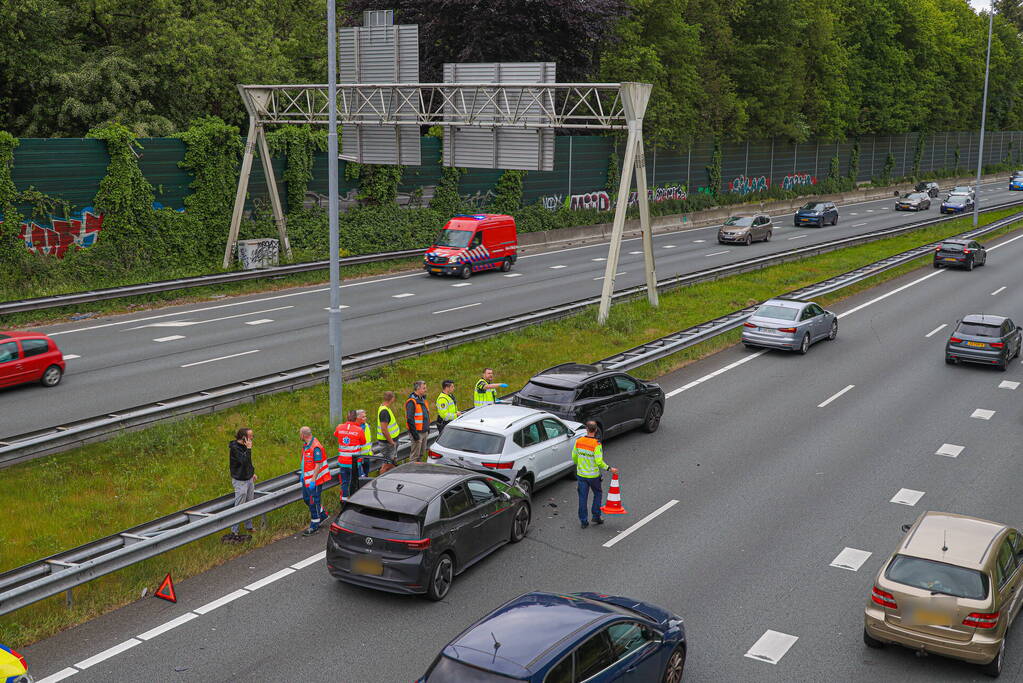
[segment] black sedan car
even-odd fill
[[[648,433],[656,432],[663,412],[665,397],[663,390],[656,383],[640,380],[622,372],[604,370],[594,365],[567,363],[547,369],[534,376],[513,398],[513,404],[545,410],[559,417],[583,423],[593,419],[598,425],[600,438],[608,438],[641,426]]]
[[[959,323],[946,344],[945,357],[946,363],[970,362],[996,366],[1003,371],[1008,369],[1009,362],[1020,354],[1021,342],[1021,331],[1010,318],[994,315],[967,315]]]
[[[432,464],[414,463],[403,465],[365,483],[346,503],[331,526],[326,551],[327,567],[333,577],[342,581],[395,593],[424,594],[431,600],[442,600],[447,594],[455,576],[507,543],[514,543],[524,539],[530,523],[531,509],[527,495],[512,482],[466,468]]]
[[[986,265],[986,249],[978,242],[974,240],[958,239],[950,239],[944,241],[935,251],[933,261],[933,268],[950,267],[962,267],[970,271],[976,266]]]
[[[940,213],[945,214],[952,214],[968,212],[972,211],[974,206],[974,200],[968,195],[951,195],[943,201],[940,207]]]
[[[906,210],[918,211],[930,209],[931,201],[929,194],[925,192],[915,192],[911,193],[906,193],[896,200],[895,207],[895,211]]]

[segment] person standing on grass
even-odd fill
[[[377,440],[381,448],[381,455],[387,459],[380,468],[380,475],[396,467],[397,441],[399,434],[399,426],[393,411],[391,407],[395,399],[394,391],[384,391],[382,398],[382,403],[378,408],[377,421],[378,419]]]
[[[427,390],[427,383],[421,379],[414,382],[412,393],[405,403],[405,410],[406,424],[411,440],[409,462],[419,462],[426,457],[430,425],[429,405],[426,398]]]
[[[373,431],[371,426],[367,420],[366,411],[362,409],[357,409],[357,421],[363,429],[365,440],[360,453],[358,472],[358,476],[363,477],[368,477],[371,469],[373,451],[372,447],[373,443]]]
[[[230,456],[229,463],[234,491],[234,508],[254,499],[254,485],[257,479],[252,461],[253,429],[245,427],[237,430],[235,439],[229,443],[229,450]],[[249,540],[254,529],[253,520],[249,519],[246,523],[246,529],[251,534],[239,534],[240,527],[237,523],[230,528],[230,532],[221,538],[224,543],[235,543]]]
[[[303,500],[310,508],[310,525],[302,534],[306,536],[312,535],[329,516],[322,506],[321,501],[321,495],[322,485],[328,482],[331,477],[324,449],[317,439],[313,435],[309,427],[305,426],[300,429],[300,437],[302,441],[302,468]]]

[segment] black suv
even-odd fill
[[[544,410],[563,418],[584,423],[588,420],[596,421],[599,428],[598,437],[607,438],[638,427],[649,433],[657,430],[663,411],[665,394],[658,384],[637,379],[623,372],[604,370],[594,365],[567,363],[544,370],[533,377],[513,398],[513,404]]]
[[[938,183],[931,181],[923,181],[918,183],[915,187],[915,192],[926,192],[930,198],[936,198],[940,191]]]

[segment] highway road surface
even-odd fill
[[[459,630],[508,599],[531,590],[607,592],[654,602],[684,616],[690,643],[687,681],[985,681],[975,667],[936,657],[919,658],[902,649],[867,650],[862,641],[863,608],[875,574],[902,535],[900,527],[928,509],[966,513],[1018,525],[1023,523],[1023,497],[1019,496],[1023,366],[1017,359],[1006,373],[979,366],[945,366],[943,346],[956,320],[966,313],[999,313],[1023,321],[1023,235],[1004,237],[990,248],[988,265],[973,272],[921,269],[837,304],[841,327],[837,341],[818,343],[806,356],[733,347],[661,379],[668,398],[660,430],[652,435],[633,433],[606,443],[605,460],[621,469],[622,498],[629,514],[581,531],[575,516],[575,483],[565,479],[535,493],[534,524],[525,542],[503,549],[457,578],[447,599],[439,603],[342,585],[330,579],[323,562],[324,534],[286,539],[177,585],[178,605],[148,598],[24,649],[37,678],[45,681],[283,681],[385,683],[414,680]],[[526,282],[558,259],[581,269],[577,255],[593,249],[527,259],[519,271]],[[1018,624],[1009,637],[1003,680],[1021,680],[1023,653]],[[448,282],[397,280],[432,312],[434,291]],[[660,240],[699,259],[702,232]],[[380,305],[380,296],[363,301],[349,289],[353,311]],[[773,647],[753,649],[770,630]],[[804,233],[782,228],[777,241]],[[840,227],[856,222],[846,209]],[[196,349],[174,362],[199,357]]]
[[[0,439],[116,411],[326,360],[328,288],[320,286],[228,299],[40,328],[54,337],[69,359],[66,376],[59,387],[24,386],[0,391]],[[549,251],[522,257],[511,273],[485,272],[466,280],[431,277],[421,271],[353,281],[343,284],[343,348],[346,355],[600,294],[607,243]],[[937,202],[926,212],[894,212],[892,198],[840,207],[839,225],[822,228],[793,227],[791,214],[776,216],[773,241],[750,246],[717,244],[715,226],[661,235],[654,239],[658,278],[691,272],[760,255],[938,216]],[[615,287],[624,288],[645,283],[640,239],[625,242]],[[1017,197],[1001,181],[984,186],[980,194],[982,207]]]

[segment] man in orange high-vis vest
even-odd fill
[[[359,456],[366,441],[365,433],[357,418],[356,410],[350,410],[347,414],[347,421],[337,427],[334,434],[338,441],[338,463],[340,467],[340,499],[343,500],[352,495],[358,487],[358,472],[356,468]]]
[[[586,422],[587,434],[576,441],[572,453],[572,458],[576,466],[576,470],[579,501],[578,513],[582,529],[588,527],[586,504],[589,492],[593,495],[591,513],[593,522],[599,525],[604,523],[601,514],[601,504],[603,494],[601,480],[601,470],[609,470],[613,473],[617,473],[617,469],[609,466],[602,460],[602,446],[596,437],[598,426],[593,420]]]
[[[307,536],[316,532],[322,523],[327,520],[328,514],[321,505],[321,495],[322,485],[328,482],[331,477],[325,452],[321,444],[313,435],[309,427],[303,427],[299,430],[302,441],[302,485],[303,499],[310,508],[310,526],[302,533]]]
[[[413,391],[405,402],[406,424],[411,440],[409,462],[417,462],[423,459],[427,452],[427,447],[430,425],[429,405],[426,399],[427,385],[425,381],[420,380],[413,383]]]

